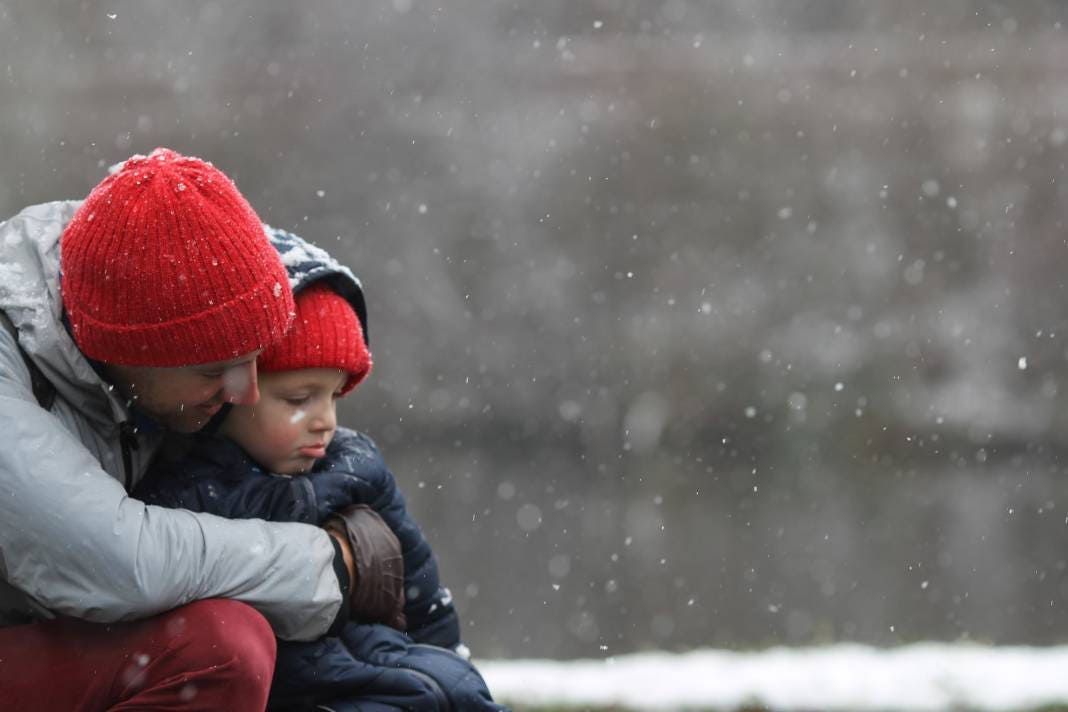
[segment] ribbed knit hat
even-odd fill
[[[315,368],[336,368],[349,372],[350,376],[342,390],[342,395],[348,393],[368,375],[372,366],[372,360],[364,338],[360,322],[351,304],[321,280],[296,294],[296,318],[285,336],[261,354],[257,363],[260,373]]]
[[[232,181],[209,163],[159,147],[148,156],[133,156],[93,189],[64,231],[61,240],[61,278],[62,298],[77,346],[88,357],[108,363],[132,366],[171,367],[223,361],[266,347],[281,337],[293,316],[294,306],[285,268],[253,209],[236,189]]]

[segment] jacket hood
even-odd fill
[[[59,201],[28,207],[0,225],[0,309],[6,313],[18,331],[20,345],[39,368],[61,397],[93,422],[114,424],[129,417],[123,405],[79,350],[62,322],[62,304],[60,294],[60,239],[64,228],[80,205],[80,201]]]
[[[293,292],[297,293],[319,281],[325,281],[352,305],[360,321],[365,340],[369,344],[368,320],[366,303],[361,282],[348,267],[344,266],[319,247],[311,244],[291,233],[264,225],[265,229],[285,265]]]

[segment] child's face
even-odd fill
[[[224,421],[220,432],[238,443],[258,463],[269,471],[280,474],[294,475],[308,471],[317,459],[322,457],[336,430],[336,401],[348,377],[347,373],[338,369],[316,368],[259,374],[260,400],[254,405],[236,405]]]

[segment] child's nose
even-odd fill
[[[318,431],[330,431],[336,428],[336,413],[333,407],[327,407],[320,410],[312,420],[312,427]]]

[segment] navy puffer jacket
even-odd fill
[[[171,441],[133,495],[149,504],[214,514],[231,519],[256,519],[321,524],[327,517],[352,504],[366,504],[376,511],[398,538],[401,545],[405,571],[405,614],[409,634],[415,641],[453,649],[460,645],[459,623],[449,592],[440,583],[436,560],[422,532],[408,514],[403,496],[374,443],[364,434],[339,427],[324,456],[308,474],[290,477],[266,472],[234,442],[222,436],[202,433]]]
[[[308,474],[291,477],[264,472],[239,446],[222,436],[200,433],[171,442],[133,494],[149,504],[206,512],[233,519],[246,518],[319,524],[331,514],[351,504],[366,504],[377,512],[398,537],[404,557],[407,630],[404,634],[384,625],[349,622],[338,636],[305,643],[280,641],[271,699],[271,709],[311,709],[318,704],[336,710],[505,710],[493,702],[486,685],[473,665],[454,651],[460,647],[458,619],[449,592],[440,584],[436,562],[428,543],[407,512],[404,499],[373,441],[361,433],[339,428],[323,459]]]

